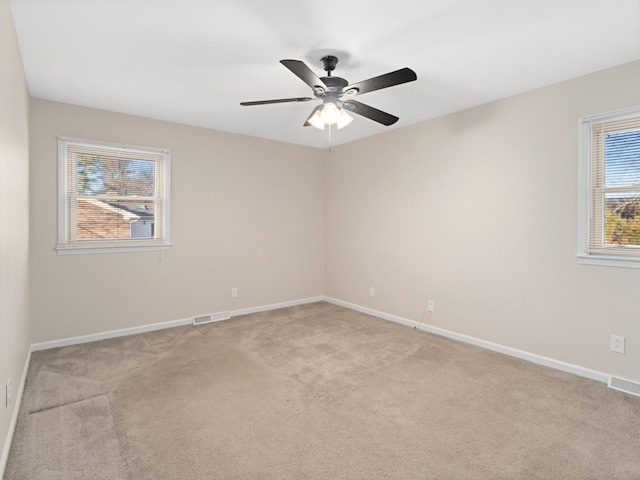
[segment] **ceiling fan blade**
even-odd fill
[[[417,80],[417,76],[415,72],[409,68],[404,68],[402,69],[349,85],[343,88],[343,92],[350,96],[353,96],[405,83]]]
[[[313,89],[315,93],[318,89],[322,89],[325,92],[330,91],[326,85],[304,62],[297,60],[281,60],[280,63],[281,63]]]
[[[284,103],[293,102],[303,102],[313,100],[309,97],[299,97],[297,98],[277,99],[271,100],[253,101],[245,102],[241,102],[240,105],[245,106],[263,105],[270,104]]]
[[[387,126],[389,126],[397,122],[399,118],[395,116],[354,100],[348,100],[343,102],[340,102],[348,112],[354,113],[365,117]]]

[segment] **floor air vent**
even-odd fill
[[[623,379],[617,377],[611,376],[609,379],[608,385],[610,388],[634,395],[640,396],[640,385],[639,383]]]
[[[210,323],[225,320],[231,319],[229,312],[223,312],[219,313],[211,314],[201,316],[193,317],[193,325],[198,325]]]

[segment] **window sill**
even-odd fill
[[[625,268],[640,268],[640,258],[633,258],[615,257],[603,255],[595,255],[577,254],[578,264],[590,265]]]
[[[95,254],[120,253],[143,252],[162,252],[170,250],[173,245],[169,243],[156,244],[136,245],[118,245],[114,244],[104,245],[58,245],[56,249],[58,255],[72,255]]]

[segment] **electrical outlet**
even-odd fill
[[[427,310],[431,312],[435,311],[434,310],[434,301],[432,300],[428,300],[427,306]]]
[[[371,297],[375,297],[375,288],[373,287],[369,287],[369,296]]]
[[[6,383],[5,400],[5,407],[7,408],[10,406],[11,402],[11,383],[9,378]]]
[[[234,298],[238,297],[238,289],[237,287],[233,287],[231,290],[231,297]]]
[[[611,335],[610,340],[611,343],[610,346],[611,351],[614,352],[624,354],[625,352],[625,337],[615,335]]]

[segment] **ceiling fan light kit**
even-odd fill
[[[310,125],[320,130],[325,130],[325,125],[336,125],[337,129],[341,129],[349,124],[353,121],[353,117],[347,113],[344,108],[338,108],[336,104],[332,102],[328,102],[316,108],[308,119],[304,126]]]
[[[304,126],[312,126],[324,131],[326,125],[335,125],[339,130],[352,122],[353,118],[347,111],[370,119],[386,126],[392,125],[398,121],[398,117],[351,99],[361,94],[417,80],[415,72],[409,68],[405,68],[353,84],[342,78],[332,76],[331,72],[335,69],[339,59],[331,54],[321,58],[327,76],[320,78],[301,61],[297,60],[281,60],[280,62],[310,87],[315,97],[322,100],[322,104],[315,108],[305,122]],[[281,103],[310,101],[310,97],[291,98],[245,102],[241,102],[241,106],[250,106]]]

